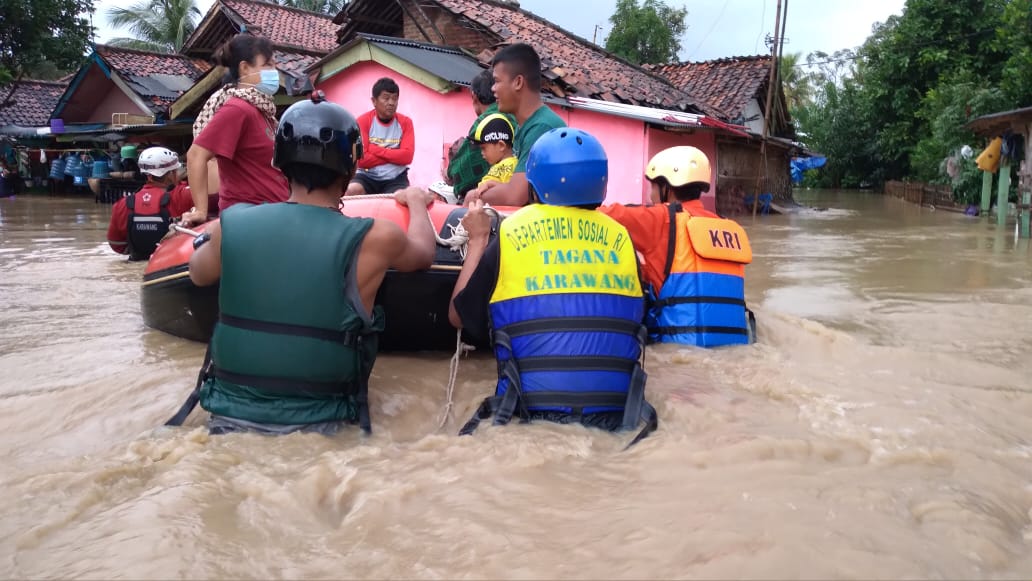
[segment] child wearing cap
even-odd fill
[[[505,115],[497,113],[486,116],[475,128],[472,140],[479,145],[483,157],[491,166],[480,182],[478,189],[487,182],[509,183],[517,164],[517,159],[513,152],[513,137],[515,132],[512,125]]]

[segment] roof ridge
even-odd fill
[[[315,16],[332,21],[335,17],[327,14],[279,4],[265,0],[219,0],[224,4],[228,2],[239,2],[249,4],[258,4],[270,8],[297,13],[308,16]]]
[[[95,44],[94,48],[96,52],[100,52],[96,49],[103,49],[112,52],[120,52],[141,54],[158,57],[186,59],[192,61],[199,61],[204,62],[204,59],[193,57],[180,53],[171,53],[152,51],[122,47],[104,44]]]
[[[551,28],[556,30],[582,45],[589,50],[594,51],[635,69],[674,90],[683,94],[689,100],[685,104],[697,105],[698,101],[689,94],[676,86],[672,82],[661,75],[652,72],[639,65],[635,64],[616,54],[610,52],[601,46],[589,41],[582,37],[543,17],[522,8],[519,3],[508,0],[474,0],[484,3],[516,11]],[[438,3],[444,10],[448,9]],[[499,36],[492,30],[492,34]],[[461,13],[456,16],[465,16]]]
[[[743,56],[735,56],[723,57],[701,61],[681,61],[674,63],[666,63],[662,64],[654,63],[650,63],[642,66],[651,67],[657,69],[661,69],[673,67],[689,67],[698,65],[730,63],[736,62],[751,61],[770,60],[771,55],[747,55]]]
[[[13,80],[12,83],[26,83],[41,84],[62,86],[66,86],[70,83],[57,80],[53,80],[31,79],[23,78],[19,80]]]
[[[429,42],[414,40],[398,37],[394,37],[374,34],[370,33],[356,32],[356,36],[377,42],[382,42],[391,44],[415,46],[440,52],[449,52],[461,55],[469,55],[459,47],[447,45],[442,45]]]

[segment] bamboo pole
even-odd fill
[[[774,41],[771,49],[772,59],[764,111],[760,153],[762,168],[757,177],[757,182],[752,211],[753,219],[756,215],[763,182],[767,175],[767,169],[766,148],[772,100],[776,87],[779,47],[781,37],[779,29],[781,25],[782,0],[778,0],[777,5],[774,29]]]

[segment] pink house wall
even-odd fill
[[[466,88],[443,95],[376,62],[361,62],[319,84],[317,88],[324,91],[328,99],[341,105],[356,116],[372,109],[371,89],[376,80],[385,76],[393,78],[398,84],[400,91],[398,112],[412,118],[415,132],[415,155],[409,171],[409,181],[414,185],[425,187],[442,179],[442,153],[455,139],[465,136],[476,116],[472,108],[470,92]]]
[[[123,113],[151,115],[151,111],[144,111],[127,95],[112,82],[109,81],[107,93],[99,101],[89,117],[88,122],[99,123],[112,123],[112,113]]]
[[[412,118],[416,136],[416,151],[409,173],[410,183],[423,187],[442,179],[442,154],[455,139],[466,135],[475,118],[469,89],[465,88],[444,95],[375,62],[361,62],[317,85],[329,99],[341,105],[357,116],[371,109],[371,87],[380,77],[389,76],[397,82],[400,89],[399,112]],[[549,105],[571,127],[581,128],[600,139],[609,159],[609,182],[606,203],[643,203],[648,197],[648,185],[643,176],[646,162],[659,150],[678,145],[691,145],[699,148],[709,156],[714,172],[716,167],[716,146],[713,132],[674,133],[646,127],[643,121],[583,110]],[[702,197],[708,208],[713,207],[715,189]]]

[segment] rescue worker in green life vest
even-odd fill
[[[640,364],[646,335],[643,325],[644,303],[635,251],[625,227],[595,210],[605,197],[608,173],[607,157],[598,139],[576,128],[556,128],[545,133],[531,148],[526,166],[533,204],[520,209],[502,222],[497,238],[489,243],[491,225],[480,200],[472,202],[463,223],[470,236],[466,258],[455,287],[449,311],[450,322],[479,340],[490,337],[500,369],[494,395],[487,398],[460,433],[470,434],[481,420],[494,416],[494,424],[505,424],[515,415],[524,421],[541,419],[563,423],[579,423],[612,431],[636,428],[643,418],[647,425],[634,441],[650,433],[657,425],[655,410],[644,399],[646,376]]]
[[[434,196],[415,187],[396,192],[395,201],[409,207],[408,232],[388,220],[346,217],[338,209],[339,195],[352,177],[363,149],[357,123],[350,113],[316,93],[311,100],[294,104],[283,114],[277,129],[272,163],[290,180],[291,194],[287,202],[258,205],[238,204],[222,212],[221,223],[209,228],[210,242],[200,238],[190,262],[190,278],[200,287],[219,282],[220,317],[211,340],[211,363],[199,392],[200,405],[212,414],[208,427],[213,434],[244,430],[273,434],[307,430],[331,435],[344,423],[358,423],[365,431],[370,429],[366,387],[377,352],[377,333],[382,330],[383,315],[373,301],[388,268],[411,272],[431,267],[436,243],[426,211]]]

